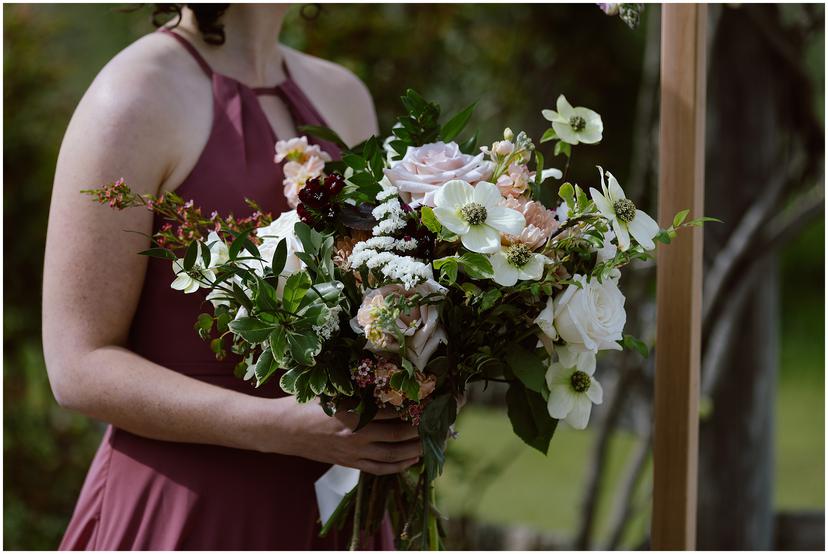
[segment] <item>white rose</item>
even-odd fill
[[[211,231],[208,235],[206,243],[209,247],[210,253],[210,268],[215,268],[229,262],[229,250],[226,244],[215,231]]]
[[[494,163],[483,159],[483,152],[475,156],[462,153],[458,145],[453,142],[448,143],[439,142],[417,147],[408,147],[404,158],[385,171],[386,176],[401,192],[404,200],[414,206],[423,205],[434,207],[434,195],[444,183],[453,180],[462,180],[472,184],[486,180],[491,176],[494,169]]]
[[[624,308],[625,299],[618,287],[618,272],[601,283],[596,279],[589,280],[583,275],[577,275],[573,278],[581,284],[581,288],[572,283],[554,302],[554,326],[560,338],[570,345],[579,348],[596,352],[603,349],[621,350],[622,348],[616,341],[623,339],[623,330],[626,320],[626,314]]]
[[[246,260],[240,263],[261,277],[264,277],[265,267],[270,267],[276,249],[281,239],[286,239],[287,255],[285,265],[280,275],[284,277],[304,269],[305,265],[295,254],[303,251],[301,243],[294,233],[294,225],[300,221],[295,209],[284,213],[269,225],[256,229],[256,235],[264,240],[258,247],[261,260]],[[280,278],[277,287],[277,296],[282,297],[285,282],[284,278]],[[252,254],[245,250],[240,256],[244,257],[252,257]]]
[[[257,228],[256,231],[257,236],[265,240],[270,239],[276,239],[276,243],[284,237],[294,236],[294,228],[296,223],[301,221],[295,209],[283,213],[268,226]]]
[[[557,333],[553,324],[554,316],[554,300],[551,296],[547,301],[545,308],[541,312],[534,321],[545,335],[552,339],[557,339]]]
[[[554,341],[558,336],[554,326],[554,299],[549,296],[545,307],[536,318],[534,322],[542,332],[539,336],[540,342],[550,355],[554,349]]]

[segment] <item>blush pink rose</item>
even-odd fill
[[[491,176],[494,169],[494,163],[484,159],[483,152],[475,156],[462,153],[455,142],[446,143],[438,142],[418,147],[409,147],[404,157],[385,172],[390,182],[397,187],[405,201],[415,207],[421,205],[434,207],[434,196],[443,184],[451,180],[458,179],[468,182],[473,185],[478,182],[487,180]]]
[[[391,330],[381,328],[380,323],[381,312],[385,309],[385,299],[389,296],[398,296],[409,297],[416,293],[424,297],[444,290],[442,286],[432,281],[426,281],[409,290],[398,284],[388,285],[368,292],[365,296],[352,325],[363,331],[368,339],[366,349],[376,352],[400,353],[400,345]],[[422,370],[440,343],[446,340],[445,332],[439,322],[439,313],[436,305],[428,304],[414,307],[407,312],[401,313],[394,323],[405,338],[406,356],[416,368]]]

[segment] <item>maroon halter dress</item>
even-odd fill
[[[317,537],[320,526],[313,483],[331,466],[302,458],[208,445],[168,442],[144,438],[109,425],[94,459],[60,548],[99,550],[330,550],[346,548],[350,530],[334,531],[324,538]],[[256,95],[275,94],[288,106],[296,125],[326,125],[321,116],[286,71],[287,80],[274,88],[251,88],[227,76],[215,73],[192,45],[172,31],[166,31],[190,52],[212,82],[214,110],[211,134],[196,166],[176,191],[183,199],[192,199],[206,215],[215,210],[244,217],[252,212],[243,199],[251,197],[274,216],[288,209],[282,190],[282,170],[273,162],[276,137],[259,103]],[[169,287],[174,277],[169,261],[150,258],[140,301],[131,327],[129,348],[153,362],[196,379],[258,396],[273,397],[283,396],[276,379],[258,389],[232,375],[236,359],[216,361],[208,345],[192,330],[196,316],[207,308],[203,291],[186,295]],[[361,546],[370,549],[394,549],[389,525],[379,536],[366,539]],[[335,145],[319,140],[315,142],[334,157],[340,154]],[[156,217],[155,230],[164,222]]]

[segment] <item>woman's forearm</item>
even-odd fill
[[[141,436],[161,440],[210,444],[254,450],[264,449],[286,453],[291,452],[288,428],[278,424],[284,419],[279,414],[289,408],[285,399],[265,399],[212,385],[162,367],[126,349],[113,346],[100,348],[58,363],[66,364],[62,369],[63,379],[54,387],[57,398],[64,406]],[[267,445],[261,444],[262,429],[266,424],[268,428]]]

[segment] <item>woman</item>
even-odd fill
[[[354,433],[352,416],[328,417],[317,404],[300,405],[280,393],[275,383],[257,390],[232,376],[233,360],[216,362],[208,347],[191,329],[195,316],[204,309],[204,295],[183,295],[168,288],[173,276],[169,263],[136,255],[149,245],[146,236],[125,229],[151,234],[162,222],[144,210],[113,211],[96,205],[78,191],[123,177],[132,188],[144,193],[172,191],[193,200],[205,211],[250,215],[243,198],[254,198],[275,215],[286,209],[279,167],[272,162],[275,140],[296,136],[298,124],[330,125],[346,142],[357,143],[378,130],[372,102],[364,85],[343,68],[281,46],[276,41],[287,8],[281,5],[184,6],[179,25],[143,37],[118,55],[102,70],[79,104],[66,133],[57,164],[46,250],[43,307],[43,341],[50,381],[59,404],[110,424],[88,475],[61,549],[335,549],[345,547],[346,531],[320,540],[313,482],[335,463],[382,475],[398,472],[416,462],[421,452],[414,427],[387,416]],[[389,532],[365,539],[365,547],[391,548]],[[337,155],[334,145],[320,143],[331,155]]]

